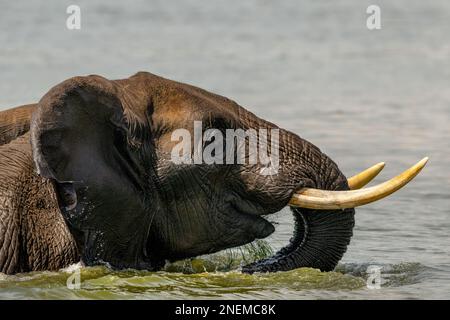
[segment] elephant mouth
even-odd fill
[[[300,263],[293,266],[288,263],[288,261],[293,252],[301,250],[302,244],[305,243],[308,233],[308,226],[307,222],[302,214],[293,210],[292,210],[294,217],[294,228],[292,237],[290,239],[288,244],[271,256],[266,258],[261,259],[246,265],[242,266],[241,270],[242,272],[252,274],[256,272],[268,272],[287,271],[296,268],[303,266]]]
[[[352,236],[354,220],[355,207],[374,202],[391,194],[404,186],[414,178],[423,168],[427,162],[428,158],[424,158],[416,164],[399,175],[385,182],[370,188],[362,188],[377,176],[384,167],[384,163],[379,163],[347,180],[349,190],[343,191],[333,191],[305,188],[298,191],[291,198],[289,205],[294,216],[294,233],[288,244],[271,257],[260,260],[242,267],[242,271],[246,273],[286,271],[301,267],[313,267],[325,271],[332,271],[345,252]]]

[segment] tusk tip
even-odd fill
[[[428,155],[427,157],[425,157],[417,163],[417,167],[418,165],[421,169],[422,168],[425,166],[429,159]]]
[[[383,169],[384,169],[385,165],[385,162],[381,162],[377,163],[375,166],[374,164],[374,168],[375,168],[380,171]]]
[[[352,190],[359,189],[366,185],[367,184],[377,176],[383,169],[385,165],[385,162],[380,162],[352,177],[348,179],[348,184],[350,189]]]

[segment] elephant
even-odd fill
[[[230,99],[190,85],[166,79],[147,72],[139,72],[126,79],[110,80],[98,75],[73,77],[51,88],[38,103],[17,107],[0,113],[0,271],[7,274],[44,270],[58,270],[80,261],[87,266],[104,264],[116,269],[132,268],[157,271],[167,262],[189,258],[243,245],[268,236],[274,232],[274,226],[265,218],[289,205],[294,218],[294,233],[288,245],[271,257],[243,266],[242,271],[248,273],[286,271],[302,267],[316,268],[325,271],[333,270],[345,252],[353,234],[355,207],[377,200],[397,190],[411,180],[425,165],[426,159],[399,176],[379,186],[359,189],[375,176],[385,164],[380,164],[348,180],[334,162],[316,146],[295,134],[258,117]],[[181,127],[192,134],[195,121],[201,121],[203,131],[214,127],[218,130],[263,128],[269,130],[277,130],[279,139],[270,143],[277,147],[279,163],[277,174],[262,175],[262,163],[173,163],[171,156],[174,147],[173,132]],[[213,141],[204,141],[203,148]]]

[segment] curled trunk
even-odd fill
[[[286,271],[301,267],[309,267],[327,271],[333,270],[345,252],[353,234],[355,209],[335,210],[315,210],[291,207],[295,223],[294,234],[288,245],[277,252],[274,256],[243,267],[243,271],[248,273],[259,272]],[[315,188],[325,190],[349,190],[347,179],[332,160],[312,144],[291,133],[282,134],[284,140],[279,144],[284,148],[280,150],[281,162],[280,168],[284,168],[280,175],[288,180],[284,183],[290,186],[289,198],[297,190],[301,188]]]

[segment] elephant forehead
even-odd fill
[[[238,105],[233,101],[221,96],[190,85],[170,80],[145,72],[141,72],[129,78],[121,80],[114,80],[118,96],[123,106],[125,115],[131,120],[139,123],[150,122],[149,125],[160,126],[161,130],[169,128],[173,126],[176,128],[183,126],[194,121],[203,121],[207,122],[218,117],[232,119],[237,119],[243,108]]]

